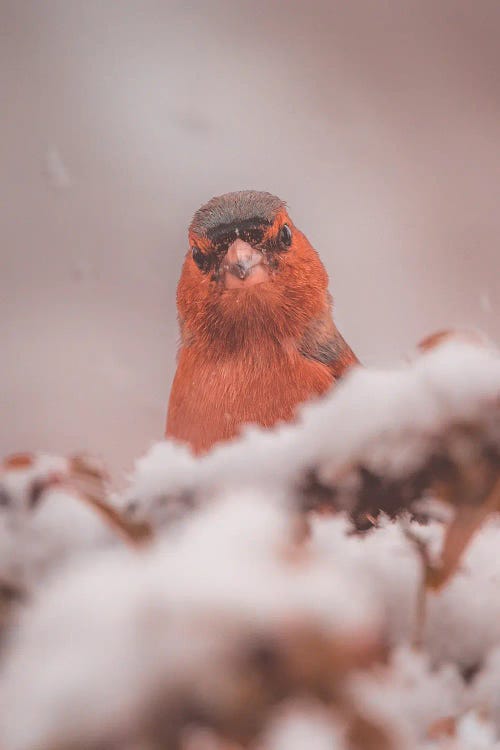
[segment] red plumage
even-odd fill
[[[333,324],[327,273],[318,255],[306,238],[292,223],[282,201],[266,193],[245,191],[214,198],[196,213],[189,231],[191,249],[186,256],[177,292],[181,339],[177,370],[172,386],[167,421],[166,435],[189,444],[195,453],[207,452],[215,443],[235,437],[243,424],[254,423],[267,427],[293,420],[298,404],[325,392],[357,359]]]

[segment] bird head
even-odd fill
[[[277,338],[299,335],[312,316],[322,314],[329,303],[327,292],[328,277],[319,257],[306,238],[294,225],[281,199],[266,192],[240,191],[213,198],[196,212],[189,228],[189,250],[186,256],[177,294],[181,325],[188,335],[240,341],[251,333],[268,334]]]

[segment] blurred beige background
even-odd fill
[[[393,362],[433,329],[451,325],[479,327],[499,340],[500,239],[500,3],[495,0],[352,0],[175,2],[147,0],[0,0],[0,202],[1,258],[0,304],[1,454],[18,449],[88,450],[105,458],[117,476],[162,432],[176,349],[175,288],[186,243],[186,228],[195,209],[214,194],[242,188],[267,189],[286,199],[295,220],[319,250],[329,270],[339,326],[364,362]]]

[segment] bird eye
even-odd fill
[[[286,247],[290,247],[292,240],[292,233],[290,227],[286,224],[284,224],[280,231],[279,237],[281,244]]]
[[[195,246],[194,245],[191,249],[193,259],[196,264],[201,271],[207,272],[210,266],[210,259],[208,255]]]

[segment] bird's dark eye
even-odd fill
[[[194,261],[198,267],[202,272],[207,272],[210,267],[210,259],[209,255],[200,250],[196,245],[191,248],[192,256]]]
[[[292,233],[290,227],[286,224],[284,224],[281,229],[279,235],[280,243],[287,248],[291,246],[292,240]]]

